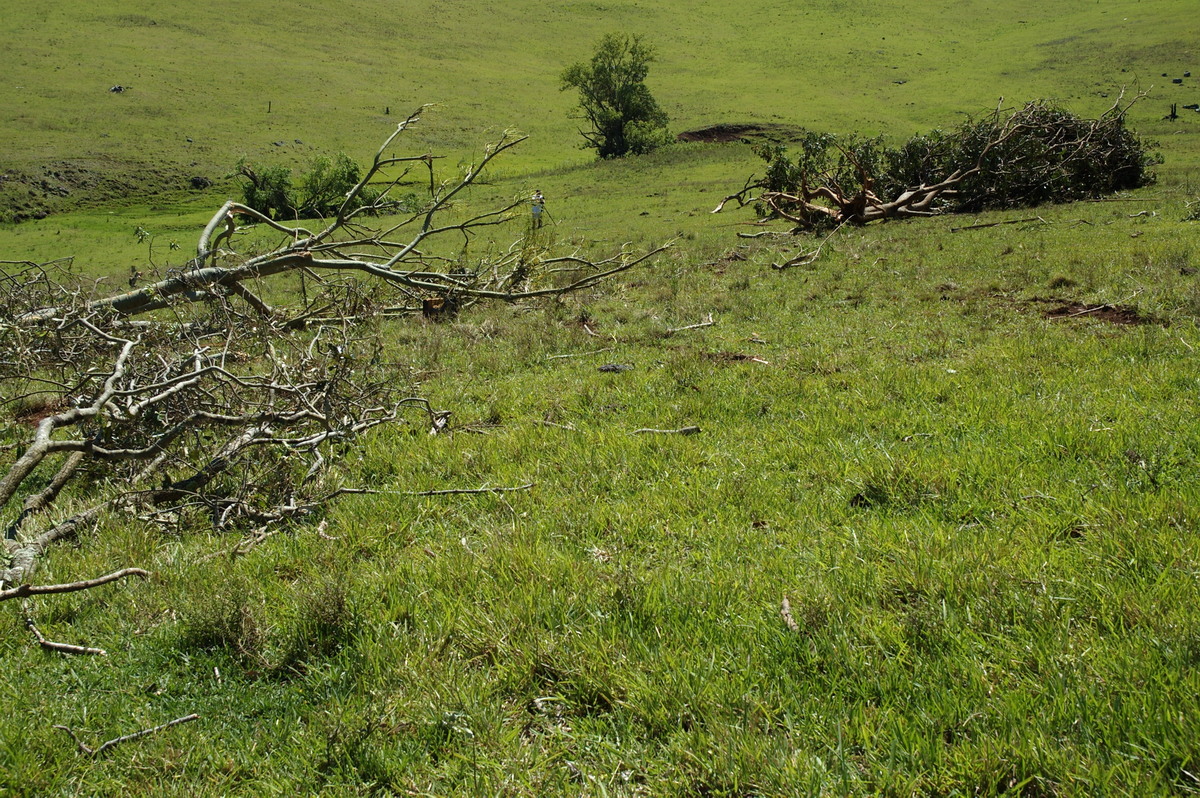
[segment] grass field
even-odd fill
[[[674,239],[665,257],[600,289],[539,305],[476,307],[443,325],[405,318],[383,328],[388,349],[436,406],[454,411],[454,435],[375,434],[339,467],[344,483],[400,490],[536,484],[526,492],[442,497],[348,496],[328,509],[326,538],[311,525],[271,538],[240,559],[207,557],[238,542],[202,528],[182,537],[119,514],[50,554],[37,578],[62,582],[137,564],[155,578],[32,602],[47,637],[107,648],[108,657],[65,657],[40,651],[14,601],[0,611],[0,794],[23,795],[883,795],[1138,796],[1200,793],[1200,430],[1199,223],[1183,221],[1200,189],[1200,113],[1164,122],[1168,104],[1200,102],[1197,83],[1168,81],[1200,66],[1200,21],[1183,1],[1028,4],[841,2],[676,5],[658,2],[479,4],[355,2],[329,9],[306,3],[284,13],[249,3],[204,7],[31,4],[11,12],[1,33],[0,171],[38,175],[68,163],[134,185],[86,184],[57,199],[19,197],[64,212],[0,229],[0,259],[74,257],[86,275],[117,285],[149,252],[133,230],[151,231],[156,264],[181,261],[233,183],[188,193],[179,181],[227,174],[238,157],[294,159],[342,149],[364,159],[411,106],[442,100],[404,146],[467,158],[500,128],[521,127],[531,138],[465,201],[472,207],[542,188],[558,243],[594,253]],[[763,122],[902,136],[1007,102],[1048,95],[1084,114],[1106,109],[1122,86],[1155,90],[1129,118],[1164,154],[1158,185],[1108,201],[842,230],[810,267],[776,272],[769,266],[817,240],[740,240],[747,212],[707,213],[757,166],[744,144],[679,144],[641,158],[597,163],[581,150],[556,75],[610,29],[643,32],[660,53],[648,82],[680,130],[721,122]],[[200,719],[88,758],[54,724],[72,727],[89,746],[194,712]],[[698,435],[630,433],[696,425]],[[962,231],[971,222],[1030,221]],[[714,325],[669,334],[712,315]],[[13,422],[3,444],[28,434]]]
[[[29,5],[9,10],[1,37],[6,77],[1,87],[0,169],[21,172],[82,197],[114,198],[133,186],[150,191],[183,190],[193,174],[220,180],[239,158],[297,160],[340,149],[364,158],[388,133],[396,116],[428,101],[445,103],[444,112],[420,133],[421,145],[466,156],[491,129],[523,128],[532,138],[506,169],[517,174],[586,163],[568,113],[575,100],[557,86],[563,66],[586,57],[598,36],[613,29],[644,33],[659,50],[650,85],[680,130],[722,122],[779,122],[831,130],[906,135],[994,107],[1001,96],[1015,103],[1046,96],[1070,104],[1079,114],[1102,111],[1124,85],[1136,90],[1156,88],[1155,99],[1133,115],[1139,126],[1166,113],[1168,102],[1200,103],[1195,83],[1170,84],[1196,61],[1197,25],[1180,0],[1102,3],[1067,0],[1036,9],[1019,2],[938,2],[924,4],[920,16],[899,0],[873,0],[850,8],[840,2],[762,3],[735,11],[716,1],[692,3],[685,11],[664,2],[546,4],[519,0],[491,10],[474,3],[413,2],[400,11],[382,0],[359,0],[328,12],[312,4],[260,15],[240,3],[188,8],[160,1],[139,4],[138,14],[110,0],[82,8],[63,2]],[[38,202],[55,206],[65,198],[40,190]]]

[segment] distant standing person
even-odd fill
[[[533,225],[535,229],[539,229],[543,223],[543,217],[545,201],[541,190],[535,190],[532,199],[532,213]]]

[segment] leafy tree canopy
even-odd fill
[[[561,89],[578,88],[580,118],[585,119],[591,129],[580,131],[586,140],[583,146],[596,149],[601,158],[619,157],[630,153],[637,154],[649,151],[669,140],[667,113],[662,110],[644,82],[654,57],[652,47],[644,43],[641,36],[611,33],[601,39],[591,60],[574,64],[563,72]]]
[[[274,219],[308,218],[329,216],[336,213],[350,190],[355,187],[361,176],[360,166],[344,153],[339,153],[334,157],[318,156],[309,165],[309,170],[300,177],[299,186],[293,183],[291,170],[285,166],[277,165],[255,170],[244,157],[237,164],[237,174],[247,180],[243,185],[243,204]],[[359,198],[367,205],[378,197],[378,192],[365,186],[359,193]]]

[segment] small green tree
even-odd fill
[[[580,131],[585,140],[584,147],[595,148],[601,158],[619,157],[630,153],[637,154],[649,151],[669,140],[667,114],[660,108],[644,82],[654,57],[652,48],[643,42],[640,36],[611,33],[601,39],[590,62],[575,63],[563,72],[561,89],[576,88],[579,92],[579,118],[586,119],[591,131]]]
[[[243,185],[243,204],[275,219],[307,218],[328,216],[336,213],[348,193],[359,181],[361,169],[346,153],[338,153],[335,157],[319,156],[310,162],[307,172],[301,175],[298,186],[293,183],[291,169],[281,165],[267,167],[258,172],[243,158],[237,163],[237,174],[248,180]],[[357,199],[364,206],[371,205],[379,196],[379,191],[366,186],[359,193]],[[406,198],[389,203],[401,208],[407,208]]]
[[[292,196],[293,192],[291,170],[283,165],[268,166],[260,172],[255,170],[243,157],[236,166],[237,174],[246,178],[247,182],[243,184],[243,200],[244,204],[272,218],[290,218],[297,215]]]

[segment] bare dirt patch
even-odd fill
[[[32,404],[23,408],[14,414],[14,419],[19,423],[33,427],[38,426],[42,420],[66,409],[67,405],[65,401],[56,399],[51,401]]]
[[[1155,324],[1167,326],[1167,321],[1143,314],[1133,307],[1122,305],[1105,304],[1091,305],[1072,300],[1053,298],[1032,298],[1028,303],[1042,305],[1042,313],[1046,318],[1054,320],[1085,319],[1092,319],[1119,325],[1136,325]]]
[[[676,135],[677,140],[687,142],[724,143],[755,140],[784,141],[795,140],[804,130],[796,126],[771,123],[721,123],[706,127],[683,132]]]

